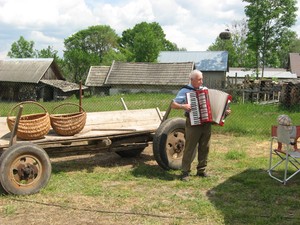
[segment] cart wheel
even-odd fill
[[[50,178],[51,174],[51,163],[49,158],[46,152],[40,147],[32,143],[17,143],[4,151],[0,158],[0,182],[6,192],[10,194],[23,195],[33,194],[39,192],[42,188],[46,186]]]
[[[184,150],[185,140],[184,133],[185,135],[185,120],[182,118],[170,118],[163,122],[159,127],[156,132],[154,136],[153,143],[153,153],[156,160],[159,166],[166,170],[172,169],[176,170],[181,169],[182,163],[182,158]]]
[[[1,182],[0,184],[0,195],[5,194],[3,193],[7,193],[6,192],[2,186]]]
[[[117,154],[122,157],[126,158],[135,157],[139,155],[143,152],[144,148],[137,148],[139,149],[134,149],[122,151],[116,151],[116,155]]]

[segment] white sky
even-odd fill
[[[94,25],[109,25],[120,37],[124,30],[128,29],[141,22],[158,22],[163,29],[168,40],[175,43],[181,48],[183,47],[190,51],[205,51],[214,42],[218,35],[235,21],[239,21],[245,18],[244,9],[245,3],[241,0],[209,0],[209,1],[197,0],[87,0],[0,0],[0,59],[5,58],[13,42],[15,42],[22,36],[28,41],[35,41],[34,49],[40,50],[49,46],[58,51],[62,58],[64,46],[64,39],[81,30]],[[300,17],[298,14],[297,23],[292,29],[297,32],[300,38]],[[298,0],[297,6],[300,8],[300,4]]]

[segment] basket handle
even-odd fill
[[[42,105],[37,102],[33,101],[23,101],[25,102],[21,102],[15,105],[9,112],[7,116],[7,118],[9,118],[11,113],[14,112],[12,111],[18,107],[18,106],[26,104],[35,104],[42,108],[46,114],[47,112],[47,110]]]
[[[78,112],[85,112],[85,110],[79,105],[75,103],[67,102],[65,103],[63,103],[53,108],[52,112],[50,113],[53,114],[56,109],[62,107],[66,105],[71,105],[79,107],[80,111]]]

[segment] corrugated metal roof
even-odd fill
[[[164,63],[179,62],[193,62],[195,63],[195,67],[201,71],[228,71],[228,52],[226,51],[163,51],[159,53],[158,62]]]
[[[106,77],[109,71],[110,67],[111,66],[91,66],[85,83],[86,86],[98,86],[98,87],[103,85]]]
[[[265,78],[269,78],[288,79],[293,79],[297,78],[297,75],[283,69],[274,69],[270,68],[272,69],[266,69],[265,68],[263,77]],[[235,78],[233,77],[243,78],[248,75],[249,76],[256,76],[255,72],[252,70],[246,70],[246,71],[241,68],[230,68],[229,70],[226,74],[227,77],[230,77]],[[262,72],[260,69],[258,77],[262,77]]]
[[[128,84],[159,85],[183,85],[189,82],[188,76],[194,67],[194,62],[172,63],[131,63],[117,62],[113,62],[111,69],[104,84],[114,84],[118,85],[123,84]]]
[[[49,59],[45,58],[41,59],[34,58],[18,59],[20,58],[16,59],[10,59],[0,60],[0,81],[13,82],[36,83],[38,83],[52,63],[53,62],[53,58]]]

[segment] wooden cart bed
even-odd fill
[[[162,117],[162,113],[157,108],[153,109],[126,110],[116,111],[94,112],[88,112],[87,117],[86,124],[83,130],[79,133],[73,136],[59,136],[51,129],[47,135],[42,139],[29,141],[42,146],[47,146],[51,145],[55,148],[55,145],[64,145],[82,141],[103,140],[112,137],[124,136],[128,135],[129,136],[146,133],[153,133],[160,125]],[[11,135],[6,122],[6,117],[0,117],[0,151],[8,147]],[[29,142],[18,139],[17,142]]]

